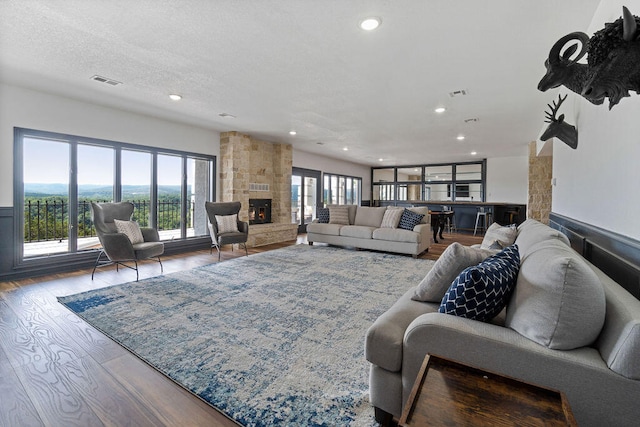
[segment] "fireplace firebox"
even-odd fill
[[[262,224],[271,223],[271,209],[272,199],[249,199],[249,224]]]

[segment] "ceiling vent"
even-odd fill
[[[465,123],[474,123],[479,121],[479,119],[477,118],[469,118],[464,120]]]
[[[98,82],[105,83],[110,85],[115,86],[122,84],[122,82],[121,82],[98,75],[95,75],[91,77],[91,79]]]
[[[467,95],[467,91],[465,90],[458,90],[449,93],[450,97],[455,97]]]

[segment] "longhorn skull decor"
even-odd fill
[[[623,16],[612,23],[606,23],[603,29],[596,32],[590,39],[585,33],[579,32],[571,33],[559,39],[551,49],[548,58],[545,62],[546,73],[538,84],[538,90],[543,91],[563,85],[582,96],[593,104],[599,105],[603,103],[605,98],[609,98],[609,109],[618,104],[623,97],[628,97],[630,89],[640,95],[640,18],[631,14],[627,8],[623,6]],[[577,51],[578,43],[571,45],[561,53],[566,44],[576,39],[582,47],[574,59],[569,58]],[[577,62],[587,53],[587,64]]]
[[[553,105],[547,104],[551,111],[545,113],[547,120],[544,121],[550,124],[543,133],[540,139],[544,141],[548,140],[549,138],[556,137],[566,143],[571,148],[576,149],[578,144],[578,132],[576,127],[564,122],[564,114],[562,114],[556,118],[556,114],[560,106],[568,96],[566,94],[563,98],[560,94],[558,97],[558,102],[553,101]]]

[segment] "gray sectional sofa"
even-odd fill
[[[516,241],[520,255],[520,266],[515,287],[503,313],[488,323],[438,312],[439,302],[415,301],[419,287],[413,286],[369,328],[365,341],[365,357],[371,363],[370,380],[370,397],[379,421],[392,416],[399,418],[426,354],[436,355],[524,381],[564,392],[580,426],[636,426],[640,421],[640,301],[570,248],[565,235],[531,219],[518,226]],[[462,247],[467,253],[473,249]]]
[[[385,213],[389,210],[404,211],[404,208],[386,207],[366,207],[354,205],[334,206],[329,205],[331,212],[329,223],[321,223],[316,220],[307,225],[307,240],[310,245],[316,242],[342,246],[349,246],[357,248],[409,254],[415,257],[428,250],[431,240],[430,216],[427,207],[415,207],[407,209],[423,216],[420,223],[411,230],[399,228],[397,223],[386,223]],[[348,217],[338,221],[338,209],[346,209]]]

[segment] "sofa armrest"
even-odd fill
[[[431,225],[429,224],[419,224],[414,227],[413,231],[418,233],[420,234],[422,239],[427,239],[426,241],[430,242],[431,240]]]
[[[599,383],[607,388],[626,379],[610,371],[596,349],[591,347],[584,347],[567,351],[550,349],[536,343],[505,327],[441,313],[429,313],[416,318],[406,329],[404,340],[402,373],[403,389],[403,405],[407,398],[426,354],[431,354],[457,361],[468,365],[545,387],[564,391],[572,404],[571,399],[580,400],[593,394]],[[586,382],[592,383],[588,388]]]

